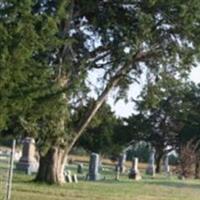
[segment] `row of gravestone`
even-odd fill
[[[35,152],[35,142],[33,138],[28,137],[24,139],[23,144],[22,156],[16,166],[18,170],[22,170],[29,174],[33,172],[37,172],[38,170],[39,165],[37,159],[36,161]],[[92,153],[90,158],[89,167],[89,171],[86,178],[88,180],[97,180],[102,179],[102,177],[99,172],[100,164],[100,158],[98,154],[94,153]],[[119,174],[124,172],[125,170],[126,155],[125,153],[121,155],[120,155],[118,159],[118,161],[116,165],[116,179],[118,179]],[[129,178],[131,178],[137,180],[141,179],[141,177],[138,168],[138,158],[134,158],[132,164],[132,166],[129,173]],[[146,173],[153,176],[155,175],[155,150],[153,149],[150,153],[148,165],[147,170],[146,168]],[[164,171],[167,175],[170,172],[167,154],[164,158]],[[79,172],[81,168],[80,164],[78,167]]]
[[[92,153],[91,155],[89,167],[88,180],[98,180],[102,178],[100,174],[99,173],[99,163],[100,163],[99,159],[99,155],[95,153]],[[138,167],[138,158],[135,157],[132,162],[132,166],[129,172],[129,177],[130,179],[139,180],[141,179],[141,176]],[[150,151],[150,155],[148,165],[146,171],[147,174],[153,176],[155,176],[155,150]],[[116,167],[116,179],[119,179],[119,175],[125,171],[126,154],[122,154],[119,158]],[[169,162],[167,154],[164,158],[164,160],[163,164],[164,164],[163,168],[166,175],[169,175],[170,173]]]
[[[146,171],[146,174],[153,176],[155,175],[155,149],[152,149],[150,152],[148,164]],[[120,173],[123,173],[125,170],[126,154],[126,153],[119,155],[118,161],[116,167],[116,171],[120,170]],[[163,159],[163,170],[166,175],[169,175],[170,173],[169,158],[167,154],[166,154]],[[133,161],[131,170],[133,171],[137,171],[138,170],[137,166],[138,166],[138,158],[134,158]],[[137,170],[134,170],[135,167]]]

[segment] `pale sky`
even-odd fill
[[[113,111],[115,112],[117,116],[124,117],[129,117],[133,113],[135,112],[134,105],[135,105],[134,103],[130,101],[127,103],[124,102],[124,100],[120,100],[116,103],[114,103],[113,96],[114,94],[115,96],[116,91],[114,91],[109,94],[109,97],[107,101],[111,106]],[[132,98],[136,99],[139,94],[140,94],[141,90],[145,83],[145,75],[143,75],[140,80],[140,84],[135,83],[135,84],[130,86],[130,89],[128,93],[128,99],[130,100]],[[99,85],[97,79],[103,75],[101,74],[103,74],[101,70],[95,70],[95,72],[91,72],[89,75],[89,82],[93,84],[92,91],[90,94],[90,96],[96,98],[97,96],[95,92],[95,87],[97,87]],[[190,76],[191,80],[192,80],[197,83],[200,83],[200,66],[197,66],[199,67],[193,69]]]
[[[118,101],[115,105],[112,98],[112,94],[110,94],[109,97],[108,102],[111,106],[113,110],[115,112],[117,116],[126,117],[130,116],[133,112],[134,114],[134,103],[132,102],[126,103],[122,100]],[[128,95],[130,99],[132,97],[136,98],[139,94],[141,90],[141,86],[144,84],[144,80],[141,80],[141,85],[136,84],[131,86],[131,87]],[[190,76],[191,80],[192,80],[197,83],[200,83],[200,66],[198,67],[193,69]]]
[[[191,80],[192,80],[197,83],[200,83],[200,66],[198,66],[198,67],[193,69],[191,75],[190,76]]]

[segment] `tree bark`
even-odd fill
[[[200,162],[198,159],[195,164],[195,179],[200,179]]]
[[[39,170],[38,172],[35,180],[41,182],[43,182],[51,184],[61,184],[65,183],[64,169],[66,160],[66,155],[64,154],[64,150],[59,147],[52,147],[51,150],[50,148],[46,154],[46,155],[40,157],[40,161]]]
[[[158,153],[158,155],[157,155],[155,160],[156,164],[156,173],[161,173],[161,163],[163,155],[164,154]]]

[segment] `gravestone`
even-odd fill
[[[73,182],[71,172],[69,169],[65,174],[66,181],[69,183],[72,183]]]
[[[119,180],[120,178],[120,171],[119,167],[116,166],[116,171],[115,180]]]
[[[20,151],[16,151],[15,153],[15,157],[14,158],[16,162],[20,162],[19,161],[22,156],[22,152]]]
[[[170,173],[169,159],[169,157],[167,153],[163,158],[163,170],[166,175],[169,175]]]
[[[39,164],[35,157],[36,153],[35,145],[35,141],[34,139],[30,137],[26,137],[23,141],[22,157],[20,159],[16,166],[17,169],[23,171],[24,171],[29,174],[31,174],[33,172],[37,172],[39,167]]]
[[[99,180],[101,179],[101,175],[99,173],[99,154],[93,153],[92,153],[90,157],[89,169],[88,178],[87,176],[88,180],[94,181]]]
[[[150,152],[148,164],[146,171],[146,174],[153,176],[155,176],[155,149],[153,148]]]
[[[78,183],[78,179],[76,174],[72,174],[70,170],[68,170],[64,173],[66,181],[66,182],[70,183],[74,183],[72,182],[77,183]]]
[[[78,174],[82,174],[84,170],[83,167],[84,169],[83,163],[79,163],[77,166],[77,172]]]
[[[102,161],[103,160],[99,159],[99,172],[102,172],[104,170],[103,167]]]
[[[120,173],[124,173],[126,169],[125,165],[126,159],[126,153],[125,153],[123,154],[122,154],[119,156],[117,164],[115,169],[116,171],[120,171]]]
[[[129,174],[129,178],[132,179],[137,180],[141,180],[141,176],[138,168],[138,158],[135,157],[132,162],[132,167]]]
[[[78,183],[78,179],[76,174],[73,174],[72,176],[72,180],[74,183]]]

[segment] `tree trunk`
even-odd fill
[[[197,160],[195,164],[195,179],[200,179],[200,162]]]
[[[164,154],[160,154],[160,152],[156,157],[155,161],[156,163],[156,173],[161,173],[161,163],[163,155]]]
[[[64,169],[66,160],[66,155],[64,154],[64,150],[58,147],[52,147],[47,153],[46,155],[40,157],[40,161],[39,170],[36,177],[36,181],[43,182],[51,184],[61,184],[65,183]]]

